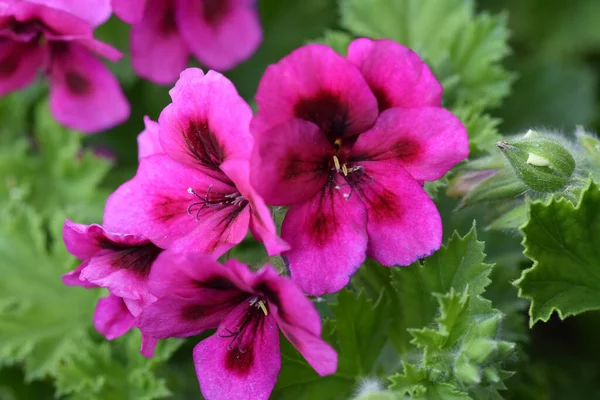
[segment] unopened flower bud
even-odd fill
[[[575,133],[580,144],[588,155],[594,164],[600,165],[600,140],[596,137],[589,133],[585,131],[582,127],[578,126]]]
[[[533,131],[529,131],[524,137],[510,142],[500,141],[496,145],[503,153],[510,163],[519,179],[530,189],[540,192],[554,192],[566,187],[575,169],[575,160],[567,149],[550,137],[540,135]]]
[[[527,191],[527,187],[515,174],[511,169],[497,172],[482,180],[467,192],[461,201],[459,207],[483,202],[508,199],[516,197]]]

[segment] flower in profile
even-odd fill
[[[223,266],[208,256],[197,253],[179,254],[167,250],[158,258],[149,278],[150,291],[157,296],[158,300],[144,309],[138,318],[138,325],[144,334],[155,338],[182,337],[197,335],[209,329],[216,329],[215,333],[195,346],[193,356],[201,391],[205,399],[253,399],[267,399],[275,384],[280,369],[279,330],[289,340],[320,375],[333,374],[337,368],[337,355],[334,349],[321,339],[321,320],[315,308],[291,280],[278,275],[273,268],[267,265],[256,273],[250,272],[247,266],[235,260],[230,260]]]
[[[132,24],[131,39],[132,62],[134,70],[141,76],[160,84],[168,84],[174,82],[185,67],[190,53],[201,63],[209,68],[217,70],[228,70],[250,57],[256,51],[262,40],[262,30],[254,0],[112,0],[113,9],[120,18]]]
[[[112,47],[94,39],[91,24],[64,10],[68,7],[53,8],[52,5],[66,3],[59,0],[35,3],[27,1],[10,1],[2,0],[0,4],[0,96],[25,87],[33,81],[40,69],[47,76],[50,86],[50,106],[53,116],[62,124],[70,128],[92,133],[107,129],[120,123],[129,117],[130,108],[117,80],[97,56],[102,56],[116,62],[122,54]]]
[[[122,335],[135,326],[135,316],[139,315],[143,307],[157,300],[148,290],[148,277],[155,261],[162,250],[147,239],[141,236],[108,232],[98,225],[82,225],[66,220],[63,230],[63,238],[68,251],[83,261],[76,269],[63,276],[63,282],[68,285],[81,286],[88,288],[97,287],[106,287],[109,291],[109,296],[99,300],[94,317],[94,324],[97,330],[110,340]],[[142,354],[151,357],[156,341],[147,337],[143,337]]]
[[[252,114],[250,108],[238,94],[233,84],[219,73],[210,70],[205,76],[200,69],[189,69],[181,73],[181,78],[170,92],[173,102],[164,109],[159,118],[158,132],[160,147],[156,142],[156,126],[147,120],[147,129],[140,138],[142,156],[136,176],[124,184],[108,199],[104,217],[104,227],[110,230],[129,232],[147,237],[160,247],[184,251],[198,251],[219,256],[244,239],[250,227],[254,236],[265,244],[269,255],[277,254],[289,248],[278,236],[269,210],[249,182],[249,162],[253,141],[248,129]]]
[[[347,59],[325,46],[316,44],[302,47],[267,69],[260,83],[256,97],[258,112],[250,126],[255,139],[251,181],[267,204],[289,206],[282,228],[282,238],[292,246],[285,254],[293,278],[305,292],[316,295],[341,289],[368,255],[387,266],[406,265],[439,249],[442,235],[441,219],[435,205],[422,188],[422,182],[439,179],[456,163],[466,158],[469,150],[466,130],[460,121],[448,111],[440,107],[442,88],[429,69],[414,52],[390,40],[357,39],[350,44]]]

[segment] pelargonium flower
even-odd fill
[[[83,261],[76,269],[63,276],[63,283],[72,286],[82,286],[87,288],[100,287],[108,288],[110,295],[99,300],[94,317],[94,324],[97,330],[110,340],[122,335],[135,326],[135,317],[141,312],[142,308],[155,301],[156,297],[148,291],[148,277],[156,259],[163,250],[142,236],[108,232],[98,225],[82,225],[66,220],[63,230],[63,237],[67,250]],[[143,337],[142,353],[147,356],[152,355],[156,341],[148,337]]]
[[[113,9],[118,16],[125,21],[132,24],[131,39],[132,62],[134,70],[141,76],[161,84],[173,83],[187,64],[190,52],[201,63],[212,69],[221,70],[228,70],[250,57],[256,50],[262,40],[262,33],[255,0],[112,0]]]
[[[195,346],[193,356],[201,391],[205,398],[222,400],[267,399],[275,384],[280,369],[279,330],[283,333],[320,375],[333,374],[337,368],[337,355],[334,349],[321,339],[321,320],[315,308],[291,280],[278,275],[269,264],[254,274],[247,266],[235,260],[230,260],[223,266],[208,256],[197,253],[177,254],[166,250],[157,260],[150,274],[149,283],[151,292],[157,296],[158,300],[144,309],[138,318],[139,327],[144,334],[155,338],[182,337],[197,335],[209,329],[217,329],[215,333]]]
[[[250,125],[256,142],[252,165],[252,182],[267,204],[289,206],[282,228],[282,238],[292,246],[284,255],[289,265],[292,277],[309,294],[319,294],[340,290],[368,255],[387,266],[406,265],[437,250],[441,244],[442,229],[440,217],[435,205],[422,188],[422,182],[439,179],[455,164],[468,156],[468,135],[461,122],[448,111],[440,107],[442,88],[429,69],[414,52],[390,40],[357,39],[351,43],[346,59],[328,47],[316,44],[302,47],[267,69],[260,83],[256,97],[259,111]]]
[[[253,141],[248,129],[252,114],[250,108],[238,94],[233,84],[219,73],[210,70],[205,76],[200,69],[189,69],[181,73],[181,78],[170,92],[173,102],[160,114],[158,132],[160,146],[154,142],[157,135],[140,138],[142,144],[148,138],[148,151],[144,150],[136,176],[124,184],[108,199],[104,217],[104,227],[110,230],[127,232],[147,237],[162,248],[184,251],[199,251],[220,256],[245,238],[249,227],[256,238],[263,241],[270,256],[290,248],[277,235],[269,210],[249,182],[249,162]],[[151,130],[157,127],[147,120]]]
[[[121,57],[121,53],[112,47],[92,38],[92,25],[65,11],[42,4],[20,1],[0,0],[0,96],[28,85],[34,80],[39,70],[43,71],[49,80],[50,86],[50,107],[53,115],[62,125],[88,133],[94,133],[114,126],[129,118],[130,107],[119,85],[118,81],[96,55],[102,56],[114,61]]]

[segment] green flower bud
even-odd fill
[[[490,201],[508,199],[516,197],[527,191],[527,187],[516,175],[512,170],[505,170],[503,171],[493,171],[486,177],[470,187],[469,187],[459,205],[459,207]],[[461,185],[468,187],[467,183],[461,182],[466,179],[473,178],[469,175],[464,176],[461,174],[456,178],[451,187],[451,193],[457,193],[461,189]],[[480,173],[479,177],[483,176],[483,171],[476,171]]]
[[[600,167],[600,140],[596,137],[586,132],[583,128],[578,126],[576,131],[576,135],[579,142],[593,163]]]
[[[519,179],[530,189],[540,192],[553,192],[561,190],[568,184],[575,169],[575,160],[569,151],[551,138],[539,135],[534,131],[529,131],[524,137],[510,142],[500,141],[496,145],[503,153],[510,163]]]

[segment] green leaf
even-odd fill
[[[391,382],[390,389],[402,396],[398,398],[406,398],[424,400],[470,400],[471,398],[466,393],[462,392],[452,385],[447,383],[440,382],[436,382],[434,378],[430,376],[427,370],[402,362],[403,372],[390,377]]]
[[[410,336],[406,329],[423,327],[430,324],[438,311],[438,303],[432,293],[446,293],[452,289],[461,292],[466,289],[470,295],[482,294],[489,282],[488,276],[491,270],[492,266],[483,262],[485,257],[483,242],[478,241],[475,225],[469,233],[462,238],[455,232],[446,246],[426,259],[423,264],[415,263],[409,267],[392,269],[391,274],[392,285],[396,293],[397,314],[392,324],[392,340],[398,350],[403,354],[413,350],[409,344]]]
[[[102,400],[106,399],[125,400],[132,399],[149,400],[169,397],[171,393],[166,386],[165,380],[155,375],[155,370],[169,358],[182,342],[181,340],[173,340],[161,341],[156,348],[153,358],[149,359],[144,358],[139,352],[141,337],[137,329],[111,343],[105,341],[99,344],[87,343],[85,350],[60,365],[57,371],[57,394],[61,396],[68,395],[68,399]]]
[[[48,104],[44,102],[37,107],[35,118],[34,141],[21,137],[9,145],[0,147],[0,176],[4,177],[0,185],[0,203],[11,200],[28,202],[46,218],[59,210],[66,210],[69,216],[75,216],[86,221],[99,220],[107,193],[97,188],[111,166],[110,162],[81,147],[81,134],[62,128],[50,115]]]
[[[335,30],[326,30],[323,36],[311,42],[320,43],[326,45],[330,47],[334,50],[341,55],[345,56],[349,45],[352,40],[351,36],[344,32]]]
[[[533,267],[523,272],[519,280],[515,283],[519,289],[519,296],[531,300],[530,313],[530,326],[539,320],[547,321],[555,310],[561,319],[587,311],[600,309],[600,217],[600,188],[594,182],[590,182],[588,187],[583,191],[579,203],[575,206],[569,200],[552,198],[548,203],[531,202],[529,220],[521,229],[524,236],[523,244],[525,248],[524,254],[535,263]]]
[[[30,207],[23,205],[13,205],[4,209],[0,214],[0,314],[0,364],[23,362],[28,380],[54,374],[58,366],[81,351],[80,347],[87,339],[87,330],[91,326],[93,312],[98,295],[97,291],[65,287],[61,280],[62,274],[75,267],[74,258],[66,252],[61,235],[64,216],[55,211],[48,233],[39,215]]]

